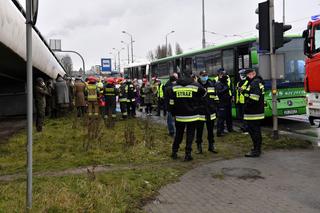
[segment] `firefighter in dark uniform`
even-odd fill
[[[127,96],[128,94],[126,88],[126,84],[123,80],[119,88],[119,97],[120,109],[122,114],[122,118],[125,119],[126,119],[128,115],[127,110]]]
[[[131,80],[132,79],[127,79],[125,88],[127,95],[127,110],[128,116],[133,117],[137,116],[136,115],[136,89]]]
[[[209,151],[213,153],[217,153],[215,149],[214,142],[214,122],[216,118],[216,106],[219,100],[215,90],[215,81],[212,81],[208,79],[208,75],[206,71],[201,71],[200,73],[200,77],[198,80],[199,84],[205,88],[206,89],[206,93],[204,97],[202,97],[200,102],[199,113],[200,117],[198,123],[197,121],[196,136],[196,140],[198,152],[200,155],[202,152],[202,138],[204,126],[205,123],[206,125],[207,131],[208,147],[208,151]]]
[[[174,159],[177,159],[177,153],[179,149],[180,143],[182,142],[185,129],[186,127],[186,136],[185,161],[190,161],[193,159],[191,154],[192,150],[192,143],[194,138],[197,121],[199,120],[199,110],[200,98],[204,96],[205,92],[204,88],[199,84],[193,81],[193,79],[189,76],[184,76],[177,81],[170,90],[169,95],[169,105],[170,111],[175,119],[175,123],[176,133],[172,147],[172,153],[171,157]]]
[[[246,78],[246,71],[247,70],[243,69],[239,71],[239,75],[240,79],[236,86],[236,100],[237,117],[241,123],[242,124],[240,128],[243,132],[247,132],[247,127],[246,123],[243,119],[245,99],[243,92],[246,88],[248,84],[249,81]]]
[[[216,92],[219,98],[219,102],[217,108],[217,113],[218,117],[217,124],[217,136],[220,137],[224,135],[224,124],[228,117],[229,104],[230,105],[231,104],[231,100],[232,98],[229,86],[229,80],[227,79],[230,79],[226,73],[223,69],[219,69],[218,72],[218,80],[216,83]],[[233,131],[232,130],[228,124],[227,122],[227,127],[229,131]]]
[[[255,69],[246,69],[246,73],[248,82],[248,85],[244,91],[245,100],[244,113],[244,119],[247,123],[249,133],[251,137],[253,144],[253,148],[250,152],[245,155],[245,157],[259,157],[261,153],[262,138],[261,131],[260,123],[263,118],[264,120],[264,84],[263,79],[259,76],[257,76]]]
[[[105,113],[104,118],[106,119],[111,117],[112,118],[116,118],[116,96],[118,95],[118,91],[115,87],[114,83],[115,83],[113,78],[108,78],[105,85],[104,86],[104,95],[106,104],[105,107]]]
[[[43,78],[40,77],[36,79],[35,94],[35,98],[36,116],[36,130],[39,132],[41,132],[44,124],[45,115],[46,101],[46,96],[49,95],[47,88],[44,82]]]

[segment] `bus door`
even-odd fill
[[[182,61],[182,71],[181,69],[182,75],[191,75],[192,73],[193,59],[191,58],[183,58]]]
[[[182,67],[182,63],[181,62],[183,61],[179,58],[177,58],[174,63],[174,72],[178,73],[179,76],[181,73]]]
[[[235,71],[236,71],[235,80],[236,82],[239,81],[240,78],[238,73],[239,73],[240,70],[246,68],[250,68],[252,67],[250,59],[250,53],[249,46],[241,46],[243,47],[238,47],[236,53],[237,60],[235,62],[237,63]]]

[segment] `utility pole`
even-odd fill
[[[134,43],[132,34],[129,33],[125,31],[123,31],[121,32],[130,36],[131,48],[131,61],[133,64],[134,60],[133,55],[134,57],[133,48],[133,41]]]
[[[270,22],[269,20],[270,26],[270,57],[271,69],[272,89],[272,105],[273,125],[273,138],[278,140],[279,136],[278,125],[277,104],[277,84],[276,65],[276,56],[275,52],[274,27],[273,29],[274,23],[274,0],[269,0],[269,6]]]
[[[205,31],[205,7],[204,0],[202,0],[202,48],[205,48],[206,46]]]
[[[285,25],[285,0],[283,0],[283,25]]]
[[[26,208],[27,212],[31,211],[32,207],[32,164],[33,158],[32,154],[33,148],[33,74],[32,51],[32,27],[36,24],[38,11],[38,0],[26,0],[26,58],[27,80],[27,180],[26,203]]]
[[[120,74],[121,64],[120,55],[120,51],[118,51],[118,63],[119,67],[118,70],[119,68],[119,72]]]
[[[121,50],[124,50],[124,48],[120,48],[120,49],[113,48],[113,50],[115,50],[117,52],[118,56],[118,71],[120,72],[121,65],[120,62],[121,64],[120,58],[120,54]]]
[[[129,43],[122,41],[120,42],[126,45],[127,45],[128,59],[128,66],[130,63],[130,54],[129,47]]]
[[[27,210],[31,210],[32,206],[32,155],[33,135],[32,131],[33,127],[33,77],[32,50],[32,31],[31,8],[31,0],[26,0],[27,19],[26,26],[26,35],[27,41],[26,39],[27,44],[26,48],[27,54]]]
[[[166,41],[165,45],[165,49],[166,53],[165,55],[167,58],[168,54],[168,37],[167,39],[168,35],[169,35],[173,33],[175,33],[175,32],[173,29],[172,31],[166,34],[165,39],[165,43]]]

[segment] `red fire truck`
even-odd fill
[[[305,90],[307,93],[307,113],[311,125],[314,125],[314,119],[320,119],[320,15],[316,16],[312,16],[312,21],[309,22],[307,29],[303,32],[303,36],[305,40],[304,43],[304,54],[307,56],[305,62],[306,73],[305,78]]]

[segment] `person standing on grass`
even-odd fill
[[[241,127],[239,128],[244,132],[248,132],[246,123],[243,119],[243,113],[245,101],[245,96],[244,98],[243,92],[246,88],[248,84],[248,80],[246,78],[246,71],[247,70],[243,69],[239,71],[239,75],[240,79],[236,86],[236,96],[235,100],[236,104],[237,116],[241,123]]]
[[[217,113],[218,117],[217,124],[217,137],[225,136],[224,135],[224,128],[225,128],[224,124],[227,118],[228,105],[231,103],[232,96],[230,96],[228,81],[229,78],[226,73],[223,69],[219,69],[218,72],[218,77],[216,83],[216,92],[218,96],[219,100],[219,102],[217,108]]]
[[[165,88],[164,90],[164,85],[161,81],[160,79],[157,79],[158,86],[157,87],[157,116],[160,116],[161,114],[161,108],[163,111],[163,115],[166,116],[167,110],[166,111],[166,106],[164,98],[164,94]]]
[[[143,86],[144,102],[146,109],[146,115],[151,116],[152,116],[152,109],[153,97],[153,93],[152,88],[149,82],[146,82],[144,88]]]
[[[86,84],[82,81],[81,77],[76,77],[75,84],[75,89],[74,93],[75,101],[75,105],[77,109],[77,117],[82,117],[85,115],[85,111],[86,105],[85,97],[87,93],[86,88]]]
[[[104,118],[106,119],[111,118],[115,119],[116,117],[116,96],[118,95],[118,91],[115,86],[115,82],[113,78],[112,77],[108,77],[110,78],[107,78],[104,86],[104,90],[105,108],[105,113]]]
[[[91,116],[98,116],[99,114],[99,102],[98,96],[99,92],[100,92],[98,87],[96,84],[97,81],[95,77],[91,76],[88,79],[88,83],[87,88],[88,94],[87,98],[88,104],[88,115]]]
[[[44,82],[43,78],[40,77],[36,79],[35,94],[35,98],[36,116],[36,130],[39,132],[41,132],[43,128],[45,115],[46,101],[46,96],[49,95],[47,88]]]
[[[194,138],[197,121],[199,120],[199,114],[198,114],[200,98],[204,96],[205,92],[204,88],[193,80],[190,75],[186,75],[176,81],[178,82],[171,88],[169,96],[169,101],[170,111],[175,119],[176,134],[174,140],[172,147],[172,153],[171,157],[174,159],[178,158],[177,152],[182,141],[185,129],[186,129],[186,141],[185,156],[184,160],[189,161],[193,160],[191,153],[192,151],[192,143]]]
[[[132,82],[132,80],[128,78],[126,81],[126,83],[125,90],[127,94],[127,110],[128,116],[133,118],[136,117],[136,89]]]
[[[169,108],[169,93],[172,87],[176,82],[178,78],[178,74],[177,73],[173,73],[170,77],[166,84],[165,83],[164,90],[164,99],[166,107],[167,110],[168,108],[167,117],[167,126],[169,134],[172,137],[174,137],[175,133],[174,122],[172,115]]]
[[[200,77],[198,80],[199,84],[205,88],[206,89],[206,93],[204,97],[202,97],[200,104],[199,110],[200,116],[198,123],[197,121],[196,136],[196,141],[198,152],[198,154],[202,154],[202,138],[203,134],[204,124],[206,124],[207,131],[208,147],[208,151],[213,153],[217,153],[217,152],[214,145],[214,122],[216,118],[216,105],[219,99],[216,93],[215,84],[216,83],[208,79],[208,74],[205,70],[200,72]]]
[[[253,144],[253,148],[250,152],[245,155],[245,157],[259,157],[261,154],[262,137],[261,132],[261,120],[264,119],[264,83],[262,78],[256,74],[255,70],[251,68],[246,69],[246,73],[248,82],[248,86],[246,88],[243,92],[245,97],[244,114],[244,119],[247,124],[249,133],[251,137]]]

